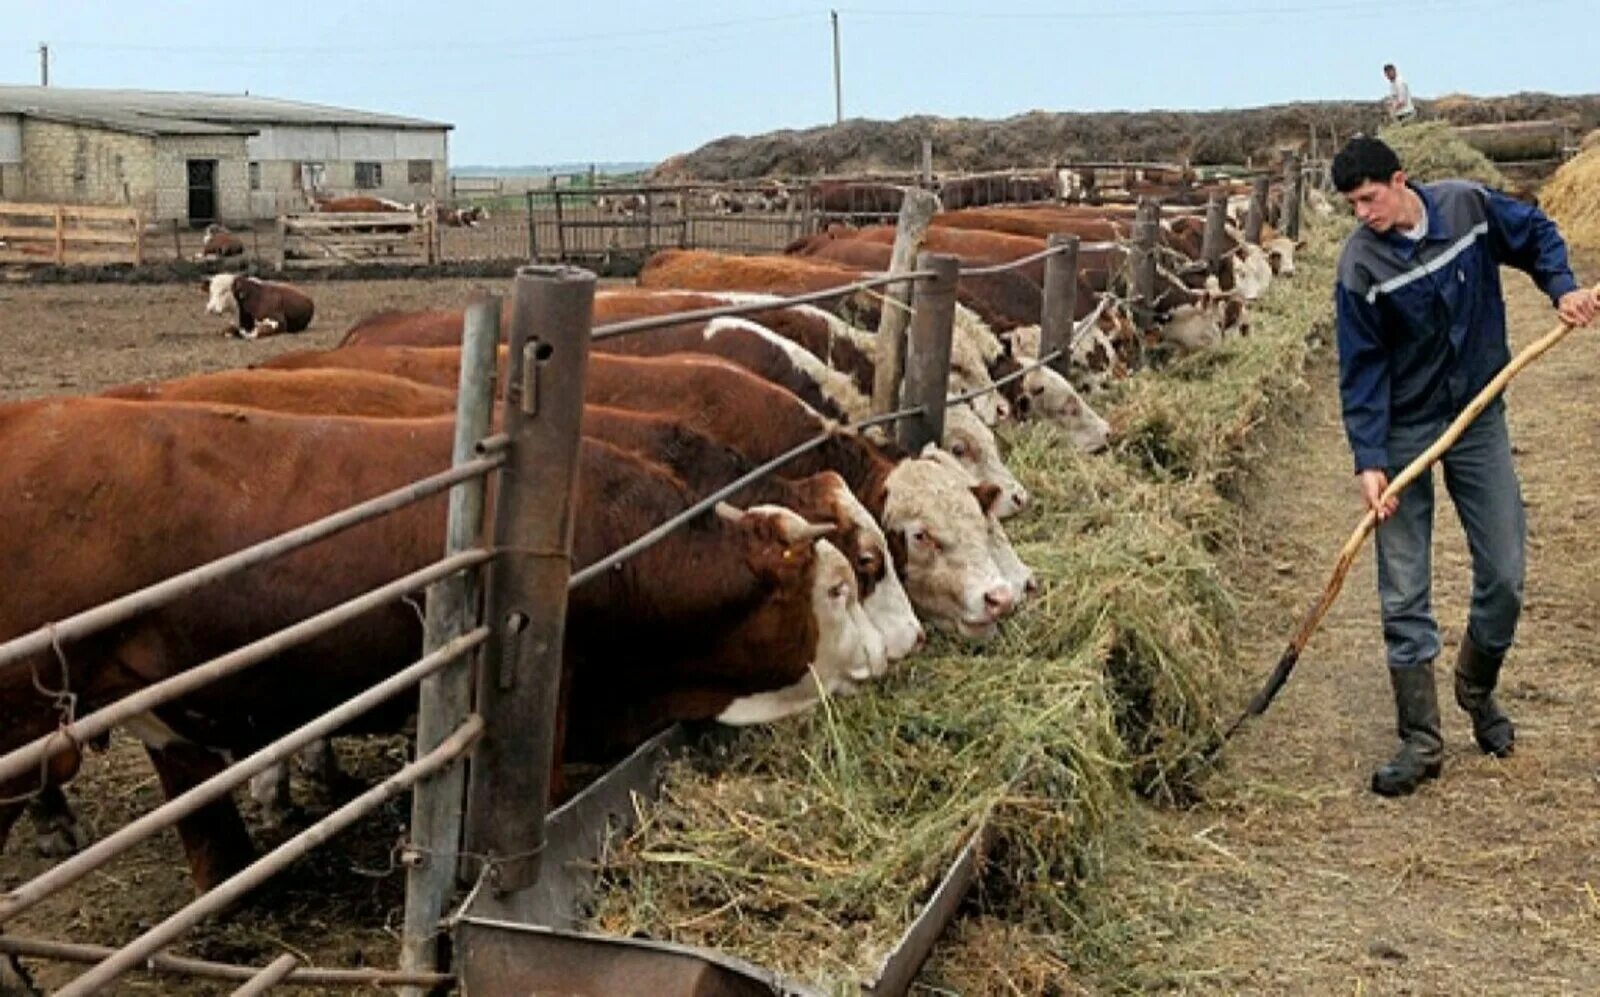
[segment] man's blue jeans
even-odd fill
[[[1522,604],[1525,569],[1526,519],[1518,481],[1513,464],[1503,401],[1497,399],[1466,431],[1442,458],[1446,486],[1465,530],[1472,561],[1473,582],[1467,631],[1474,645],[1486,655],[1502,656],[1512,644]],[[1388,664],[1394,669],[1432,662],[1441,653],[1438,627],[1431,610],[1431,545],[1434,510],[1434,482],[1431,470],[1400,495],[1397,512],[1376,530],[1378,583]],[[1447,420],[1420,425],[1392,427],[1388,441],[1390,480],[1444,432]]]

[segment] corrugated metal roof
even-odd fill
[[[335,125],[414,129],[451,129],[449,123],[258,96],[133,90],[18,86],[0,86],[0,113],[18,113],[43,119],[97,126],[114,130],[150,135],[186,135],[255,134],[265,125],[331,126]]]

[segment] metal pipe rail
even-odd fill
[[[163,606],[210,583],[444,491],[455,484],[499,467],[504,461],[504,456],[490,456],[448,469],[182,573],[0,644],[0,668],[64,643],[74,641],[126,621],[143,612]]]
[[[721,306],[624,321],[601,326],[591,332],[592,341],[600,341],[622,335],[706,319],[747,315],[762,311],[802,304],[807,304],[894,283],[931,279],[936,275],[932,271],[922,270],[869,278],[839,287],[787,297],[775,297],[772,301]],[[705,291],[706,295],[729,292]]]
[[[294,955],[286,953],[261,970],[257,975],[235,990],[230,997],[257,997],[270,991],[273,987],[282,982],[299,965],[299,959]]]
[[[230,675],[355,618],[368,611],[447,576],[490,560],[492,555],[481,548],[446,558],[259,640],[135,692],[0,757],[0,781],[16,777],[45,763],[54,753],[107,732],[120,723],[180,697],[219,678]]]
[[[109,862],[118,855],[210,803],[314,741],[329,736],[350,721],[418,683],[483,643],[490,633],[486,627],[480,627],[452,641],[329,712],[287,734],[153,810],[49,870],[0,897],[0,926]]]
[[[428,972],[401,972],[377,969],[339,969],[305,967],[294,969],[283,982],[300,986],[388,987],[403,986],[438,987],[454,982],[454,975]],[[0,954],[60,962],[91,964],[101,962],[117,951],[105,946],[44,940],[11,935],[0,935]],[[140,968],[149,972],[225,981],[249,981],[260,975],[261,968],[156,953],[146,959]]]
[[[484,728],[483,719],[473,714],[456,732],[431,751],[297,835],[163,921],[60,990],[56,997],[83,997],[102,992],[107,985],[141,964],[202,920],[230,906],[253,889],[416,782],[455,762],[480,738]]]
[[[1110,302],[1109,298],[1103,296],[1094,310],[1074,328],[1073,334],[1067,345],[1042,356],[1001,377],[990,386],[975,389],[946,399],[946,407],[960,404],[993,392],[1033,371],[1045,366],[1067,354],[1077,342],[1098,320]]]

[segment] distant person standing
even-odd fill
[[[1415,118],[1416,112],[1408,84],[1398,73],[1394,64],[1386,64],[1383,68],[1383,72],[1390,85],[1390,92],[1384,103],[1392,120],[1402,124]]]

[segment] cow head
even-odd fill
[[[220,316],[228,314],[237,308],[235,286],[237,280],[242,278],[239,274],[217,274],[200,285],[208,297],[206,309],[207,313]]]
[[[887,540],[878,524],[849,488],[843,477],[832,471],[825,471],[794,483],[803,496],[808,518],[822,518],[837,525],[839,531],[831,540],[852,563],[864,612],[883,639],[887,661],[900,660],[922,645],[925,636],[896,570]]]
[[[818,694],[881,674],[887,663],[882,637],[867,619],[860,602],[854,572],[846,557],[823,537],[834,531],[831,525],[812,525],[788,508],[763,505],[741,511],[724,503],[717,507],[718,515],[739,530],[747,563],[754,574],[770,588],[770,603],[776,612],[801,612],[807,629],[814,637],[814,651],[808,666],[809,674],[786,690],[734,702],[717,718],[723,722],[740,724],[769,721],[805,708]],[[813,692],[809,697],[803,695],[808,685]]]
[[[1218,314],[1220,307],[1210,296],[1200,296],[1198,303],[1185,303],[1171,310],[1159,330],[1160,340],[1174,344],[1182,353],[1191,353],[1214,348],[1221,343],[1222,335]]]
[[[926,622],[971,638],[986,639],[996,632],[999,620],[1014,607],[1018,595],[999,569],[991,552],[987,514],[1000,494],[993,485],[976,485],[960,465],[946,455],[901,460],[887,476],[881,521],[914,606]]]
[[[1021,512],[1029,502],[1028,492],[1004,464],[995,435],[968,406],[953,406],[946,411],[942,447],[979,483],[990,483],[1000,490],[1000,496],[995,504],[995,513],[1002,518],[1007,518]]]
[[[1269,240],[1264,240],[1262,248],[1265,252],[1273,273],[1291,277],[1295,271],[1294,257],[1296,249],[1303,246],[1303,242],[1298,242],[1285,236],[1279,236]]]
[[[989,552],[1002,576],[1010,586],[1015,597],[1014,610],[1039,589],[1033,572],[1022,562],[1012,546],[1001,522],[991,506],[986,513],[986,533]],[[925,448],[923,456],[943,463],[954,471],[965,474],[966,470],[949,454],[936,448]],[[969,484],[976,484],[969,479]]]
[[[1245,300],[1254,300],[1263,295],[1270,284],[1274,270],[1270,264],[1268,254],[1259,246],[1248,243],[1241,243],[1233,252],[1235,280],[1234,291]]]

